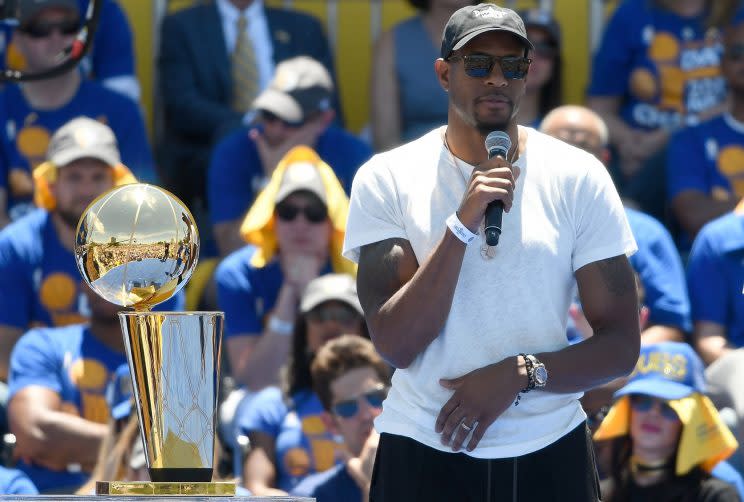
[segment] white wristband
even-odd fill
[[[278,318],[272,315],[269,319],[268,323],[268,327],[269,331],[273,332],[279,335],[285,336],[289,336],[293,334],[294,330],[294,323],[290,321],[285,321]]]
[[[455,236],[460,240],[467,245],[474,240],[477,236],[477,234],[472,233],[467,227],[462,224],[455,212],[447,218],[446,223],[448,227]]]

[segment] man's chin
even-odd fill
[[[82,215],[82,213],[67,211],[62,211],[58,210],[57,213],[63,222],[74,230],[77,229],[77,226]]]

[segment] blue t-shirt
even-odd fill
[[[105,122],[113,131],[116,137],[122,161],[140,181],[156,181],[154,164],[143,118],[138,105],[128,98],[91,81],[82,81],[77,92],[67,104],[55,110],[34,110],[26,100],[18,85],[8,85],[0,94],[0,162],[6,166],[8,177],[21,176],[30,180],[30,171],[45,160],[50,138],[57,129],[72,119],[82,115]],[[14,194],[11,185],[8,191],[10,219],[17,219],[19,210],[16,206],[29,205],[30,197]]]
[[[251,259],[258,248],[251,245],[246,245],[227,256],[218,266],[215,273],[219,309],[225,312],[225,320],[224,335],[226,339],[236,335],[252,334],[256,337],[262,333],[266,315],[274,308],[283,280],[283,275],[278,257],[276,257],[264,267],[258,268],[251,264]],[[329,263],[320,273],[325,274],[332,271]]]
[[[608,22],[599,49],[594,58],[590,85],[588,91],[590,96],[609,96],[621,98],[620,116],[632,127],[646,129],[671,129],[699,123],[700,114],[723,103],[726,97],[726,85],[719,69],[723,51],[720,31],[705,27],[705,15],[685,18],[655,6],[649,0],[624,0]]]
[[[354,502],[361,501],[362,493],[359,487],[347,471],[345,464],[339,464],[334,467],[326,471],[314,474],[307,477],[292,490],[291,495],[299,497],[306,497],[315,498],[316,502]]]
[[[308,475],[327,470],[340,462],[334,437],[326,428],[321,418],[323,407],[316,394],[310,391],[301,391],[292,396],[292,407],[288,407],[279,388],[271,387],[260,392],[243,411],[242,415],[236,418],[239,432],[246,435],[252,432],[260,432],[271,436],[275,441],[277,480],[277,488],[290,492]]]
[[[672,136],[668,149],[667,164],[667,179],[668,195],[671,200],[685,190],[696,190],[714,198],[723,199],[744,197],[744,124],[737,122],[730,114],[725,114],[695,127],[684,129]]]
[[[24,388],[32,385],[45,387],[57,393],[62,401],[61,410],[98,423],[107,423],[110,411],[105,393],[114,373],[119,366],[127,362],[124,352],[115,352],[92,334],[87,325],[74,325],[60,328],[37,328],[28,332],[18,341],[11,355],[9,378],[9,399]],[[53,470],[20,462],[18,467],[25,472],[41,492],[56,488],[79,486],[87,480],[87,474]]]
[[[38,491],[32,482],[22,471],[15,469],[11,469],[1,466],[0,467],[0,494],[9,495],[34,495],[38,494]]]
[[[243,217],[250,207],[258,193],[262,190],[268,181],[255,143],[248,135],[248,129],[242,128],[223,138],[216,146],[212,154],[208,174],[208,185],[207,190],[212,224],[235,220]],[[358,168],[372,156],[372,150],[367,144],[339,127],[332,125],[320,135],[314,148],[323,161],[331,167],[347,193],[350,193],[351,183]]]
[[[744,347],[744,265],[744,215],[732,212],[713,220],[705,225],[698,234],[692,246],[687,265],[687,278],[693,321],[710,321],[724,326],[727,340],[735,347]]]
[[[0,231],[0,324],[25,330],[34,326],[62,326],[85,322],[90,314],[85,295],[81,289],[83,280],[78,270],[73,253],[62,245],[58,237],[50,213],[42,209],[37,209]],[[185,304],[184,293],[180,291],[175,297],[157,306],[155,310],[182,310]]]
[[[725,461],[721,461],[715,466],[711,472],[712,476],[728,483],[735,487],[741,500],[744,501],[744,480],[741,475],[732,465]],[[321,502],[319,499],[317,502]]]
[[[684,270],[679,254],[669,233],[659,221],[646,214],[626,207],[626,213],[630,227],[638,247],[638,251],[630,257],[630,263],[638,274],[645,291],[645,303],[650,309],[650,323],[676,327],[685,332],[689,332],[691,328],[689,299],[687,293]]]
[[[132,40],[132,33],[127,17],[118,3],[113,0],[103,0],[99,21],[91,48],[81,62],[80,67],[86,77],[92,77],[98,80],[103,80],[114,77],[127,76],[134,76],[134,52]],[[23,65],[22,57],[13,46],[12,37],[14,26],[2,23],[0,27],[0,65],[4,68],[10,65],[16,68]],[[84,20],[90,0],[78,0],[78,4],[81,23]]]

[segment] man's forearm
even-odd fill
[[[57,411],[45,411],[38,424],[41,434],[33,440],[34,444],[29,455],[31,460],[35,463],[61,471],[71,464],[79,464],[84,471],[91,471],[97,459],[100,445],[108,430],[106,425],[90,421],[70,414]],[[24,457],[24,450],[20,448],[19,454]]]
[[[395,367],[405,368],[439,335],[449,314],[465,251],[465,245],[447,229],[443,237],[427,260],[413,274],[411,278],[377,309],[372,308],[375,313],[367,318],[372,338],[380,353]],[[380,290],[390,285],[374,284],[378,281],[388,281],[393,277],[399,277],[401,264],[394,252],[378,257],[377,267],[370,265],[371,270],[362,272],[360,261],[359,290]],[[365,311],[370,310],[366,304]]]

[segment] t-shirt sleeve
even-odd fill
[[[588,92],[589,96],[623,96],[626,92],[629,76],[632,70],[632,37],[636,35],[635,30],[636,23],[632,21],[639,15],[633,12],[629,5],[620,5],[607,23],[598,51],[594,55],[590,82]]]
[[[643,235],[636,234],[639,251],[631,257],[631,263],[638,274],[645,291],[646,303],[650,310],[650,323],[655,324],[660,324],[677,327],[685,332],[691,330],[690,315],[690,307],[687,292],[683,267],[678,253],[669,232],[658,221],[652,220],[644,224]]]
[[[407,238],[396,189],[392,175],[380,156],[375,156],[371,160],[361,167],[353,181],[344,245],[343,255],[354,262],[358,262],[360,249],[364,245],[392,238]]]
[[[693,321],[708,321],[726,325],[728,305],[727,294],[728,289],[725,271],[719,255],[709,236],[709,227],[703,227],[694,242],[688,259],[687,270],[687,280]]]
[[[283,400],[281,392],[276,388],[270,388],[262,391],[244,408],[240,416],[235,419],[238,425],[238,431],[243,434],[248,434],[252,432],[261,432],[275,438],[279,435],[281,425],[288,412],[287,407]]]
[[[31,319],[32,303],[35,294],[31,280],[32,271],[24,264],[18,249],[9,238],[7,232],[13,231],[13,227],[8,227],[0,236],[0,306],[0,324],[26,330]]]
[[[585,159],[589,166],[583,178],[578,181],[574,195],[575,199],[574,215],[575,229],[575,239],[572,260],[572,265],[574,272],[589,263],[624,254],[629,256],[637,250],[636,244],[629,226],[626,215],[619,196],[605,167],[595,158],[586,153]]]
[[[47,335],[45,329],[35,329],[24,334],[15,346],[11,354],[9,377],[9,398],[24,388],[31,385],[36,385],[48,388],[58,393],[63,389],[57,373],[59,365],[54,354],[54,345]]]
[[[6,486],[0,486],[0,493],[11,495],[35,495],[39,493],[33,482],[22,472],[14,469],[8,472],[7,477],[8,477]]]
[[[254,334],[259,336],[262,332],[262,323],[255,308],[257,299],[255,289],[251,282],[251,277],[245,272],[241,258],[245,257],[244,250],[238,250],[239,255],[232,254],[218,266],[215,277],[217,286],[218,304],[220,309],[225,312],[225,338],[237,335]]]
[[[666,164],[667,185],[668,197],[670,201],[685,190],[698,190],[708,194],[709,188],[706,179],[706,167],[709,162],[705,153],[705,144],[701,137],[695,133],[696,129],[684,129],[673,135],[669,143]]]

